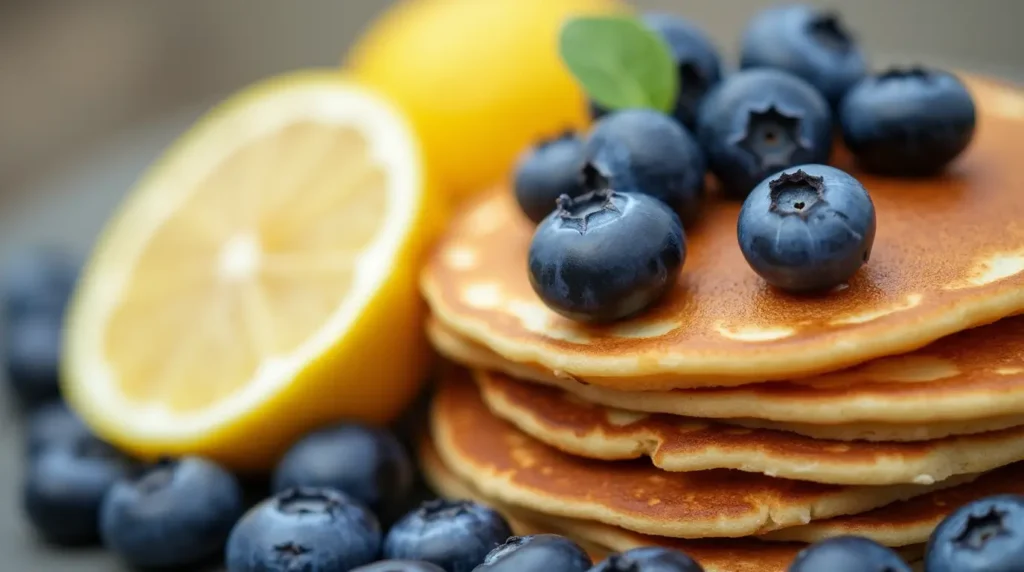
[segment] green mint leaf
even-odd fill
[[[578,17],[568,20],[561,29],[559,47],[562,59],[590,98],[599,105],[610,110],[630,108],[652,108],[666,113],[672,110],[679,89],[678,78],[669,49],[663,39],[635,18],[618,16],[602,17]]]

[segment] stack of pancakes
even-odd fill
[[[598,553],[652,544],[682,548],[711,571],[782,571],[806,543],[837,535],[858,534],[895,548],[912,561],[920,557],[929,533],[947,513],[974,499],[1001,493],[1024,493],[1024,316],[1024,265],[1024,167],[1018,162],[1024,138],[1024,96],[1009,87],[972,79],[979,115],[975,142],[948,175],[931,180],[893,180],[857,174],[877,205],[878,229],[871,260],[849,283],[817,297],[786,295],[765,285],[744,262],[736,241],[737,203],[711,200],[700,223],[688,230],[688,255],[678,285],[656,307],[633,319],[602,326],[578,324],[547,309],[529,286],[526,257],[533,230],[508,189],[495,190],[459,215],[423,272],[422,289],[432,311],[427,330],[438,351],[457,365],[447,366],[432,405],[431,439],[422,450],[424,469],[440,494],[478,499],[499,508],[520,530],[563,533]]]

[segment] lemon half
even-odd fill
[[[336,71],[294,73],[257,84],[219,106],[179,141],[136,187],[102,235],[75,294],[65,332],[63,385],[69,402],[99,435],[140,456],[201,454],[242,470],[268,467],[289,444],[311,428],[340,419],[387,422],[413,397],[425,373],[428,353],[422,331],[423,310],[415,284],[420,257],[439,225],[427,199],[429,186],[417,142],[402,115],[378,95],[348,80]]]

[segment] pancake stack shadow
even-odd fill
[[[525,262],[532,230],[507,189],[496,189],[460,214],[424,269],[420,284],[432,312],[426,328],[435,349],[449,360],[430,408],[431,438],[421,446],[421,461],[429,482],[440,495],[480,500],[501,510],[519,531],[564,533],[595,554],[647,545],[673,546],[690,554],[710,572],[782,572],[807,543],[845,534],[861,535],[897,549],[910,563],[920,559],[931,531],[949,513],[972,500],[996,494],[1024,494],[1024,230],[1016,218],[1024,209],[1024,175],[1008,142],[1024,140],[1024,114],[1009,112],[1024,108],[1024,97],[1008,88],[972,80],[980,115],[976,140],[951,177],[933,183],[862,178],[880,215],[872,260],[846,287],[817,298],[801,299],[772,292],[747,268],[735,243],[735,203],[710,204],[700,225],[688,235],[689,252],[679,284],[655,309],[627,321],[603,327],[576,324],[544,308],[529,286]],[[961,237],[935,248],[937,235]]]

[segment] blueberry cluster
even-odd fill
[[[579,321],[604,322],[626,318],[649,307],[670,289],[686,257],[682,229],[699,223],[706,174],[714,175],[722,196],[745,201],[737,229],[741,251],[753,270],[772,286],[791,292],[824,292],[847,281],[868,259],[874,235],[875,211],[869,195],[852,176],[827,166],[837,131],[863,171],[890,176],[923,176],[938,173],[967,147],[974,133],[975,109],[971,96],[959,79],[943,71],[912,66],[870,74],[865,53],[837,15],[807,5],[791,4],[758,12],[741,36],[740,70],[725,75],[716,47],[694,23],[661,13],[642,15],[643,24],[666,42],[675,63],[680,88],[670,115],[647,109],[608,110],[590,103],[595,123],[588,134],[566,134],[525,151],[515,169],[515,195],[525,215],[537,225],[528,260],[531,283],[541,299],[554,311]]]

